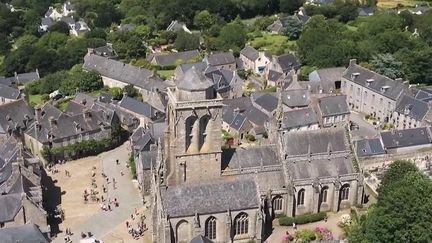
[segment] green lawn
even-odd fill
[[[41,98],[42,98],[42,95],[38,94],[34,95],[29,95],[29,101],[30,105],[34,106],[43,104],[44,103]]]
[[[176,70],[158,70],[157,72],[161,77],[165,79],[169,78],[174,75],[174,71]]]
[[[288,40],[288,37],[281,35],[269,34],[271,33],[262,32],[262,37],[251,38],[250,42],[251,46],[259,50],[266,50],[275,55],[279,55],[296,49],[296,43],[297,42]]]

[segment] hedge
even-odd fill
[[[303,224],[315,222],[323,220],[327,215],[326,212],[319,212],[321,213],[314,214],[310,214],[302,215],[295,217],[280,217],[279,220],[279,224],[282,226],[290,226],[294,223],[299,224]]]

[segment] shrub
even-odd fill
[[[310,214],[302,215],[292,218],[294,217],[280,217],[279,220],[279,224],[283,226],[290,226],[294,222],[297,224],[304,224],[308,223],[315,222],[322,220],[326,217],[326,212],[322,212],[315,214]]]
[[[307,229],[303,229],[296,232],[295,237],[295,238],[300,240],[300,242],[310,242],[316,239],[317,238],[315,232],[311,230]]]
[[[137,177],[136,169],[136,165],[135,163],[133,154],[131,154],[130,158],[129,156],[128,164],[129,164],[133,180],[134,179],[138,178]]]

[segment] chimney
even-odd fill
[[[401,78],[396,78],[395,81],[398,82],[402,83],[403,81],[403,79]]]
[[[351,79],[353,80],[361,74],[357,72],[351,74]]]
[[[57,123],[58,122],[54,119],[55,118],[51,116],[50,118],[49,116],[49,121],[51,125],[56,125]]]
[[[355,59],[350,59],[349,64],[349,66],[352,66],[357,64],[357,60]]]
[[[91,118],[91,111],[89,109],[85,109],[83,113],[84,114],[84,118],[87,118],[85,119],[90,118]]]

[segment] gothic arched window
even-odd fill
[[[245,213],[241,213],[235,217],[234,222],[234,227],[235,225],[234,231],[235,229],[234,235],[238,235],[247,234],[248,232],[248,228],[249,224],[248,215]]]
[[[210,117],[209,115],[204,115],[204,116],[200,118],[199,125],[199,149],[201,149],[206,140],[207,135],[207,131],[206,131],[208,123],[209,123]]]
[[[216,218],[212,216],[208,218],[205,223],[205,235],[208,239],[212,240],[216,239]]]
[[[195,116],[191,116],[187,118],[185,124],[185,147],[186,151],[187,151],[191,143],[193,136],[193,128],[195,123],[197,119],[197,117]]]
[[[278,211],[282,210],[283,209],[282,205],[283,207],[283,198],[280,196],[276,196],[273,200],[272,204],[273,210]]]
[[[322,188],[321,193],[321,202],[323,203],[327,202],[328,187],[326,186]]]
[[[298,207],[300,205],[304,205],[305,191],[305,189],[301,189],[302,190],[299,190],[297,199],[297,203]]]
[[[340,196],[341,200],[348,200],[349,198],[349,188],[350,190],[349,186],[350,188],[349,184],[345,184],[345,186],[344,184],[340,190]]]

